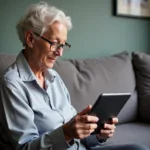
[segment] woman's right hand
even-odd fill
[[[91,106],[90,104],[88,107],[79,113],[73,118],[70,121],[63,125],[64,134],[66,139],[67,142],[68,140],[68,142],[75,138],[77,139],[81,139],[85,138],[91,134],[97,127],[97,123],[98,119],[96,116],[93,116],[87,115],[90,111],[92,107]]]

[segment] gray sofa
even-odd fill
[[[105,145],[123,144],[132,143],[139,143],[147,145],[150,149],[150,55],[142,53],[133,53],[131,57],[127,52],[123,52],[115,55],[103,58],[88,59],[62,60],[57,61],[54,68],[60,75],[65,83],[70,93],[73,105],[79,112],[89,104],[93,104],[99,95],[104,92],[106,93],[113,92],[129,92],[133,94],[121,111],[118,116],[119,120],[119,124],[117,126],[116,131],[113,138],[108,139]],[[0,54],[0,77],[4,71],[15,59],[16,55],[12,55]]]

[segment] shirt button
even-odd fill
[[[49,100],[49,97],[48,96],[44,96],[45,101],[46,100]]]
[[[55,78],[55,76],[52,76],[54,77],[50,77],[52,78],[50,79],[52,83],[54,82]]]
[[[48,96],[44,96],[44,99],[47,104],[49,104],[49,100],[50,101]]]

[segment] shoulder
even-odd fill
[[[19,75],[16,63],[14,63],[9,67],[8,67],[4,73],[2,78],[7,78],[9,80],[13,79],[12,80],[19,78]]]
[[[18,79],[19,82],[20,79],[18,71],[16,64],[17,63],[13,63],[9,68],[7,68],[3,75],[0,79],[1,85],[3,82],[3,85],[6,84],[4,85],[8,84],[12,84],[10,83],[15,84]]]

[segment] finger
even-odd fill
[[[114,124],[106,124],[105,122],[104,126],[104,130],[105,129],[113,130],[117,128],[116,127]]]
[[[75,123],[74,126],[76,129],[89,130],[94,129],[94,131],[97,127],[97,124],[95,123]]]
[[[74,126],[77,130],[78,128],[81,129],[88,130],[97,128],[97,123],[95,122],[99,119],[96,117],[84,115],[85,116],[79,116],[79,115],[75,117],[74,120]]]
[[[79,115],[75,118],[81,122],[86,123],[94,123],[98,121],[99,120],[98,117],[94,116],[87,115],[79,116]]]
[[[82,131],[84,135],[85,134],[89,136],[92,132],[94,132],[95,129],[90,129],[92,130],[84,130]]]
[[[113,134],[115,133],[111,132],[108,136],[108,138],[113,137]]]
[[[85,108],[85,109],[78,113],[80,115],[85,115],[89,113],[92,107],[91,105],[87,105],[89,106]]]
[[[117,124],[119,122],[118,118],[112,118],[112,122],[113,124]]]
[[[115,131],[116,130],[111,130],[109,133],[108,137],[110,137],[108,138],[112,137]]]
[[[115,118],[110,118],[108,121],[108,123],[113,124],[117,124],[118,122],[118,118],[114,117]]]
[[[94,130],[78,130],[76,134],[75,138],[80,139],[82,139],[89,136]]]
[[[75,131],[75,137],[81,139],[88,136],[94,131],[97,126],[97,124],[82,124],[84,123],[80,124],[82,123],[78,124],[74,127],[76,128]]]
[[[84,124],[82,129],[85,130],[90,130],[88,131],[92,130],[92,131],[96,129],[97,128],[97,124],[94,123],[90,124],[92,123],[88,124],[87,123],[85,124]]]
[[[101,135],[106,136],[107,136],[114,133],[116,131],[112,130],[101,130],[100,133]]]

